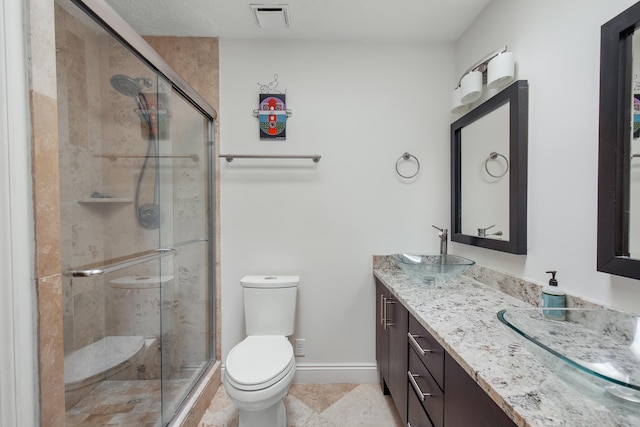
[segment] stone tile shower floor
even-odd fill
[[[293,384],[285,401],[289,426],[298,427],[401,427],[402,423],[390,397],[384,396],[378,384]],[[238,411],[228,397],[223,386],[221,386],[197,427],[238,427]]]
[[[161,425],[160,419],[161,401],[161,380],[108,380],[103,382],[73,407],[66,412],[65,427],[94,427],[105,426],[138,427],[157,427]],[[169,394],[174,395],[176,390],[185,386],[185,380],[171,380],[164,390]]]
[[[65,427],[74,427],[78,426],[87,427],[110,425],[121,425],[147,427],[154,427],[159,421],[161,386],[160,380],[132,381],[110,381],[103,382],[73,407],[66,412]]]

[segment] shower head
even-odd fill
[[[140,95],[141,91],[141,83],[146,87],[151,87],[152,83],[150,78],[145,78],[141,77],[137,78],[132,78],[128,76],[120,74],[118,74],[111,77],[110,82],[113,88],[120,93],[126,96],[136,98]]]

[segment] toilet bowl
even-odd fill
[[[295,360],[290,342],[283,336],[249,336],[236,346],[232,350],[227,357],[224,383],[225,389],[230,399],[240,409],[240,426],[244,427],[263,426],[286,426],[286,417],[283,402],[295,374]]]
[[[286,413],[283,400],[287,394],[295,373],[295,359],[292,346],[287,337],[293,333],[293,327],[296,299],[298,276],[246,276],[242,279],[247,337],[233,348],[226,357],[225,370],[223,383],[228,396],[239,410],[239,427],[286,427]]]

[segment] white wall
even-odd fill
[[[452,252],[471,258],[482,264],[542,283],[547,281],[545,270],[557,269],[560,285],[573,294],[630,311],[640,312],[640,282],[596,272],[597,189],[600,26],[633,4],[634,0],[561,0],[528,1],[493,0],[456,44],[456,66],[458,76],[480,58],[505,44],[514,52],[517,64],[517,78],[529,80],[529,97],[528,256],[515,256],[459,244],[452,244]]]
[[[36,285],[33,277],[35,258],[32,198],[31,178],[29,102],[28,92],[30,83],[32,89],[41,89],[37,71],[29,82],[27,78],[29,69],[25,28],[26,10],[22,2],[0,0],[0,95],[0,205],[0,237],[0,317],[0,426],[37,426],[39,418],[36,307]]]
[[[452,44],[428,45],[226,41],[220,41],[221,133],[221,153],[320,154],[323,158],[317,165],[309,160],[248,160],[220,161],[221,173],[222,344],[223,358],[244,335],[240,278],[246,274],[300,274],[296,337],[306,338],[306,357],[298,359],[298,365],[359,365],[375,373],[374,288],[372,272],[372,255],[407,251],[436,252],[439,247],[437,232],[430,225],[449,226],[449,98],[454,78],[454,49]],[[262,143],[258,137],[258,121],[251,113],[258,106],[259,83],[269,83],[277,72],[280,90],[287,89],[287,105],[293,112],[287,123],[287,141]],[[395,162],[407,150],[421,161],[421,173],[409,183],[399,179],[395,172]]]
[[[529,126],[528,255],[523,257],[451,242],[449,250],[483,264],[542,284],[547,282],[545,270],[556,269],[561,286],[573,294],[622,309],[640,312],[640,282],[596,272],[597,170],[600,26],[635,2],[631,0],[585,1],[572,0],[535,2],[494,0],[455,45],[425,45],[226,41],[220,42],[221,84],[221,152],[322,154],[322,162],[298,161],[235,160],[231,165],[221,161],[222,261],[222,357],[244,336],[240,278],[245,274],[301,274],[296,337],[307,338],[307,357],[298,359],[299,365],[374,364],[374,293],[370,256],[405,251],[438,252],[438,238],[430,224],[449,226],[449,124],[459,117],[448,114],[450,92],[460,74],[477,60],[505,44],[516,54],[517,78],[529,80]],[[258,103],[258,83],[269,83],[277,72],[280,89],[287,89],[287,104],[293,111],[284,142],[259,142],[257,120],[252,114]],[[395,175],[394,164],[405,150],[417,156],[423,165],[417,179],[407,184]]]

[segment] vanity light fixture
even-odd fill
[[[514,57],[512,52],[508,52],[506,46],[488,55],[475,64],[464,73],[452,95],[452,107],[451,112],[455,114],[460,114],[465,112],[470,108],[471,104],[481,98],[484,84],[491,89],[496,89],[508,85],[514,78]]]

